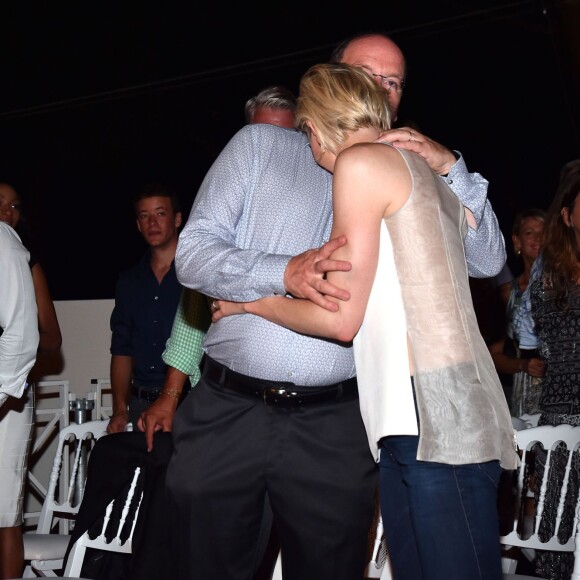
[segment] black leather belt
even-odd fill
[[[158,399],[161,392],[163,388],[154,388],[140,387],[132,384],[131,391],[132,396],[149,403],[152,403]],[[188,380],[184,386],[181,396],[180,403],[190,390],[190,385]]]
[[[151,403],[157,400],[162,389],[160,388],[152,388],[140,387],[132,385],[131,391],[132,395],[137,398]]]
[[[298,386],[293,383],[262,380],[254,378],[232,371],[223,365],[206,356],[203,373],[204,378],[216,383],[227,389],[253,397],[261,398],[265,404],[288,407],[308,405],[323,402],[346,400],[358,397],[358,390],[356,378],[352,378],[332,385],[308,387],[304,386]]]

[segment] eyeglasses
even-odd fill
[[[404,89],[405,85],[405,81],[396,77],[390,76],[386,76],[375,73],[367,66],[361,66],[362,69],[370,75],[388,92],[393,91],[399,93]]]

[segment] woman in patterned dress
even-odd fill
[[[540,353],[547,366],[542,388],[539,425],[580,424],[580,176],[580,159],[569,162],[563,167],[557,193],[549,209],[544,234],[543,251],[532,267],[531,281],[514,316],[515,329],[526,346],[533,344],[532,334],[536,334]],[[573,554],[538,550],[536,561],[536,572],[540,577],[555,580],[566,580],[570,578],[574,561]],[[574,506],[577,496],[580,477],[580,461],[577,452],[573,464],[576,477],[569,489],[559,534],[561,540],[567,539],[573,531]],[[558,499],[555,486],[549,483],[544,512],[550,516],[543,519],[539,533],[553,529]],[[568,452],[562,448],[557,456],[557,469],[550,473],[550,480],[563,477]],[[537,453],[536,469],[543,473],[545,454]]]

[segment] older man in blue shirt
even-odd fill
[[[377,470],[370,452],[360,413],[352,345],[301,335],[251,315],[229,317],[210,327],[205,342],[206,359],[201,380],[175,416],[173,427],[175,449],[167,474],[169,496],[174,508],[174,576],[191,579],[249,577],[257,554],[257,541],[264,497],[269,496],[280,540],[285,580],[349,580],[363,576],[367,539],[373,513]],[[251,301],[267,295],[289,293],[330,307],[324,293],[346,300],[348,296],[325,281],[323,271],[349,266],[328,260],[337,242],[328,242],[332,224],[331,175],[316,164],[304,134],[267,125],[252,125],[241,128],[219,155],[202,183],[189,219],[181,235],[176,256],[177,278],[186,286],[210,296],[235,301]],[[506,262],[504,241],[487,198],[487,181],[477,174],[469,174],[460,155],[453,153],[411,129],[396,129],[387,138],[396,144],[406,140],[436,168],[474,215],[476,226],[470,229],[466,246],[470,275],[494,276]],[[345,62],[368,68],[375,77],[405,79],[404,56],[391,40],[377,35],[375,46],[351,52]]]

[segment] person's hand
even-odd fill
[[[523,370],[531,376],[541,378],[545,376],[546,368],[546,364],[542,359],[536,358],[532,358],[528,359],[524,359]]]
[[[145,432],[147,451],[153,450],[153,443],[154,433],[158,431],[171,432],[173,420],[178,401],[173,396],[160,395],[158,399],[154,402],[141,414],[137,424],[139,430]]]
[[[110,419],[106,429],[107,433],[115,433],[124,432],[126,429],[128,421],[128,411],[124,410],[125,411],[120,411],[114,412]]]
[[[424,158],[432,170],[439,175],[447,175],[457,160],[453,152],[442,145],[436,142],[410,127],[403,127],[386,131],[382,133],[377,141],[385,141],[393,144],[396,148],[403,149],[415,152]]]
[[[330,258],[334,251],[346,244],[347,240],[344,235],[329,241],[319,248],[310,250],[292,258],[287,265],[284,277],[284,284],[288,293],[297,298],[307,299],[321,307],[334,312],[338,310],[338,305],[325,297],[330,296],[343,301],[350,300],[350,293],[332,284],[326,280],[326,273],[333,271],[351,271],[351,262],[341,260],[334,260]]]
[[[244,314],[246,311],[244,302],[233,302],[222,300],[213,300],[211,306],[212,318],[212,322],[216,322],[225,317],[237,314]]]

